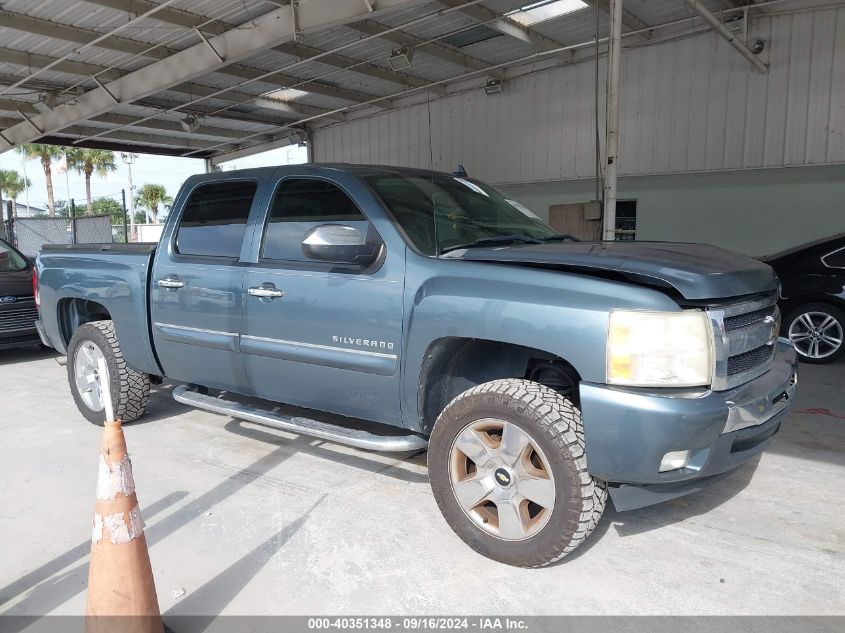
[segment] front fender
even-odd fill
[[[614,307],[659,310],[679,310],[679,306],[666,295],[658,291],[629,284],[581,275],[503,265],[418,258],[426,261],[409,263],[406,285],[406,328],[402,391],[403,417],[406,426],[420,429],[421,417],[417,400],[421,370],[429,347],[436,341],[445,337],[482,339],[537,349],[564,359],[574,367],[585,381],[603,382],[605,378],[605,344],[608,314]]]

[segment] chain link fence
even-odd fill
[[[98,198],[92,206],[93,214],[87,214],[86,206],[78,207],[72,199],[68,208],[61,208],[57,203],[57,217],[8,217],[6,221],[0,223],[0,237],[12,243],[27,257],[35,257],[45,244],[72,244],[123,243],[127,241],[128,235],[127,217],[121,193],[116,201],[112,197]],[[95,213],[102,208],[106,213]]]

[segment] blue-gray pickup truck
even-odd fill
[[[380,166],[306,165],[214,173],[189,178],[176,197],[159,244],[46,246],[36,261],[42,341],[67,355],[68,382],[80,412],[93,423],[104,421],[102,389],[109,388],[118,415],[128,422],[144,414],[152,382],[177,381],[173,397],[196,407],[369,450],[426,451],[433,494],[448,524],[466,543],[485,556],[513,565],[537,567],[559,560],[584,541],[598,523],[609,495],[618,510],[637,508],[696,491],[766,449],[782,426],[796,389],[796,352],[779,334],[778,281],[770,266],[711,246],[644,242],[580,242],[556,233],[523,205],[468,176]],[[98,358],[107,360],[107,377],[98,372]]]

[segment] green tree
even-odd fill
[[[28,179],[23,178],[15,170],[0,170],[0,219],[4,218],[4,212],[3,193],[5,192],[13,202],[13,216],[17,217],[16,202],[16,197],[31,184]]]
[[[55,217],[56,207],[55,208],[51,168],[52,160],[60,158],[64,152],[62,148],[54,145],[38,144],[26,144],[17,149],[25,158],[29,159],[40,160],[44,171],[46,183],[49,214],[50,217]]]
[[[95,215],[106,215],[117,216],[118,222],[122,222],[123,207],[115,198],[104,197],[93,200],[92,205],[92,210]]]
[[[68,150],[67,155],[68,167],[85,176],[87,207],[87,214],[93,214],[93,202],[91,192],[91,176],[95,171],[99,177],[104,177],[117,170],[113,151],[83,148]]]
[[[159,205],[168,205],[172,203],[172,197],[167,195],[166,189],[163,185],[157,184],[149,183],[144,185],[139,189],[139,193],[136,199],[136,204],[150,211],[154,222],[158,222]]]

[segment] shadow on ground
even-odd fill
[[[308,443],[300,447],[300,452],[306,453],[369,472],[387,476],[403,481],[414,483],[428,483],[428,475],[403,468],[404,463],[425,466],[425,451],[418,451],[411,453],[390,453],[390,457],[396,459],[399,463],[387,464],[370,458],[371,453],[363,450],[358,450],[354,453],[339,452],[330,448],[333,444],[305,436],[297,436]],[[257,429],[238,419],[231,419],[224,427],[228,432],[255,440],[280,446],[287,444],[289,440],[274,433]]]
[[[218,616],[238,594],[299,530],[316,507],[326,498],[327,494],[323,494],[310,508],[297,519],[272,535],[265,541],[172,607],[164,615],[167,622],[167,616],[192,615],[200,612],[205,616]],[[168,628],[179,632],[188,631],[192,633],[204,630],[207,625],[201,621],[183,620],[179,620],[181,627],[175,627],[173,622]],[[185,623],[193,625],[185,628]]]
[[[0,366],[29,362],[53,358],[60,358],[61,356],[55,350],[36,345],[36,346],[0,350]]]
[[[689,495],[644,508],[622,512],[617,512],[609,498],[603,517],[592,534],[574,553],[560,561],[557,565],[563,565],[588,553],[612,527],[620,537],[638,535],[666,527],[708,513],[739,494],[750,482],[759,463],[760,454],[710,486]]]
[[[91,544],[87,542],[77,546],[0,590],[0,598],[5,603],[30,590],[24,599],[0,614],[5,615],[38,615],[48,613],[84,590],[87,584],[88,560],[57,576],[53,576],[57,571],[87,556]],[[236,472],[213,488],[189,502],[171,514],[149,526],[146,531],[147,542],[151,546],[173,533],[227,498],[235,494],[295,454],[305,441],[297,439],[275,450]],[[159,508],[150,507],[158,512],[177,501],[174,495],[181,499],[186,493],[178,492],[170,495],[160,502]],[[142,507],[145,518],[149,518],[150,512]]]

